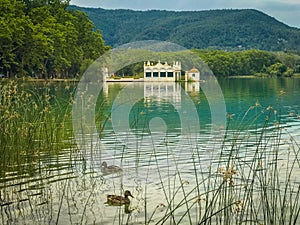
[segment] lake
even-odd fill
[[[144,83],[140,82],[126,83],[116,82],[106,83],[99,95],[91,96],[81,101],[74,99],[77,83],[1,83],[1,127],[2,131],[1,144],[0,200],[2,224],[177,224],[276,224],[297,223],[300,210],[299,154],[300,130],[300,79],[246,78],[241,79],[225,78],[214,81],[221,92],[205,83]],[[106,195],[111,194],[123,195],[125,190],[130,190],[133,196],[129,206],[112,206],[106,203]],[[122,172],[113,173],[104,169],[102,165],[104,161],[109,165],[115,165],[122,168]]]

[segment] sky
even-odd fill
[[[183,11],[196,10],[225,9],[256,9],[261,11],[292,27],[296,27],[300,28],[300,0],[147,0],[149,1],[141,0],[71,0],[70,4],[85,7],[92,7],[108,9],[122,9],[145,10],[149,10],[153,9]]]

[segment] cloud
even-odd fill
[[[170,0],[166,1],[156,0],[149,1],[139,0],[85,0],[86,1],[78,0],[72,0],[71,4],[82,6],[94,7],[111,8],[142,9],[140,10],[153,9],[158,9],[181,10],[193,9],[196,10],[212,9],[233,8],[260,8],[272,10],[300,10],[300,4],[299,0],[241,0],[238,1],[234,0],[201,0],[203,1],[195,0]]]
[[[299,11],[300,9],[300,5],[298,1],[298,3],[288,2],[283,2],[279,1],[277,2],[272,3],[274,4],[268,5],[263,5],[263,9],[278,11],[286,11],[290,12],[295,11]]]
[[[297,0],[298,1],[292,0],[279,0],[275,1],[273,0],[271,5],[269,0],[269,4],[264,3],[258,9],[266,13],[271,16],[275,17],[276,19],[289,25],[295,27],[300,27],[300,2]]]

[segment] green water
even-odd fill
[[[34,85],[26,84],[26,89],[44,96],[46,90],[49,95],[58,97],[49,99],[49,106],[55,106],[48,122],[52,134],[46,133],[30,143],[34,149],[24,143],[9,143],[9,138],[3,139],[1,149],[0,195],[1,217],[0,223],[5,224],[127,224],[143,224],[147,221],[155,225],[168,211],[168,202],[174,207],[190,192],[189,198],[199,195],[207,186],[194,189],[209,173],[215,173],[219,167],[226,165],[226,156],[221,155],[221,149],[231,149],[233,139],[237,143],[236,166],[246,172],[245,165],[252,160],[262,129],[268,121],[264,138],[266,149],[277,143],[275,130],[279,125],[284,132],[280,135],[283,140],[293,138],[298,144],[300,140],[300,79],[220,79],[218,82],[222,91],[228,115],[224,114],[226,126],[216,125],[212,117],[219,108],[211,105],[221,105],[222,99],[209,98],[201,89],[202,84],[149,84],[139,83],[130,93],[137,96],[137,101],[123,101],[118,99],[127,84],[119,83],[109,83],[100,94],[95,109],[95,124],[97,133],[83,133],[84,144],[78,146],[78,140],[74,136],[70,99],[74,94],[77,84],[60,84]],[[166,224],[175,224],[182,218],[181,224],[197,224],[203,215],[198,205],[194,207],[185,215],[188,206],[184,204],[174,212],[175,218],[167,220]],[[128,214],[124,207],[109,206],[105,203],[107,194],[119,194],[128,189],[134,195],[129,208],[133,211]],[[108,174],[103,172],[101,165],[102,161],[122,167],[123,172]],[[284,152],[291,147],[282,140],[280,158],[283,162],[290,160]],[[54,145],[46,146],[47,141],[41,139],[56,136]],[[298,164],[294,169],[290,179],[296,179],[300,170]],[[246,182],[241,174],[237,183]],[[43,121],[38,121],[40,126],[44,126]],[[85,113],[90,109],[84,108]]]

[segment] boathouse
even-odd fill
[[[144,81],[173,81],[173,82],[177,81],[181,79],[181,63],[177,61],[170,65],[166,62],[163,64],[159,61],[155,64],[148,61],[149,62],[144,62]]]

